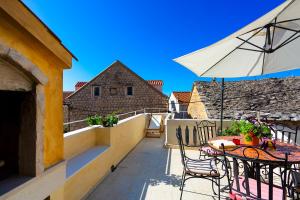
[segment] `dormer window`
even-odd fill
[[[98,86],[94,86],[93,89],[93,96],[95,97],[99,97],[100,95],[100,87]]]
[[[133,87],[132,86],[128,86],[127,89],[126,93],[128,97],[129,96],[133,96]]]

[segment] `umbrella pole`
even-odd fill
[[[223,111],[224,97],[224,88],[225,90],[224,85],[224,78],[222,78],[221,93],[221,117],[220,115],[221,121],[220,120],[221,126],[221,134],[223,131]]]

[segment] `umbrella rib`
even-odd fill
[[[280,44],[282,45],[280,45],[276,48],[273,50],[275,51],[289,43],[293,41],[299,37],[300,35],[299,35],[295,37],[293,37],[299,33],[300,32],[297,32],[295,33],[282,43]]]
[[[239,37],[252,32],[258,30],[262,28],[263,27],[260,27],[256,28],[252,30],[246,32],[238,36]]]
[[[239,39],[242,41],[244,41],[244,42],[249,44],[262,50],[263,52],[264,50],[264,49],[260,47],[259,46],[254,44],[239,37],[236,38]]]
[[[276,16],[274,19],[278,17],[281,13],[285,11],[288,7],[296,1],[297,0],[292,0],[289,4],[284,7]],[[300,20],[300,18],[295,18],[297,19],[286,20],[279,22],[276,23],[284,23],[292,21]],[[241,36],[256,30],[260,29],[262,27],[259,27],[252,30],[248,31],[247,32],[240,35]],[[271,20],[272,22],[273,20],[273,19]]]
[[[244,48],[241,47],[237,49],[250,51],[261,52],[265,52],[262,50],[258,50],[254,49]]]
[[[275,20],[273,32],[272,36],[271,49],[273,48],[273,44],[275,32],[276,28],[277,18],[276,16]]]
[[[284,27],[274,25],[274,28],[278,28],[290,31],[295,32],[299,32],[300,30],[296,30]]]
[[[290,39],[290,40],[283,43],[278,47],[274,50],[277,50],[282,47],[297,39],[300,37],[300,35],[297,36],[292,39]]]
[[[300,20],[300,18],[294,18],[296,19],[291,19],[277,22],[277,24],[285,23],[293,21],[297,21]],[[277,18],[277,17],[276,16],[276,18]]]
[[[282,13],[292,4],[297,0],[292,0],[289,4],[284,7],[276,16],[276,19],[280,14],[281,16],[281,12]],[[286,21],[282,21],[285,22],[292,21],[290,20],[284,20]]]
[[[261,76],[264,72],[265,58],[266,51],[267,50],[264,50],[263,55],[263,61],[261,69]],[[265,44],[264,48],[266,48],[268,36],[266,33]]]
[[[202,76],[206,73],[212,68],[218,64],[232,53],[239,48],[244,44],[246,43],[244,42],[242,43],[235,48],[227,54],[213,65],[203,72],[200,76]],[[247,41],[248,41],[264,29],[264,27],[262,28],[246,40]]]

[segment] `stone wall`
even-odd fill
[[[300,89],[300,77],[290,77],[288,78],[274,78],[258,80],[253,80],[229,82],[225,82],[224,103],[224,119],[238,119],[256,114],[258,111],[262,113],[262,116],[267,118],[270,120],[285,120],[300,121],[300,97],[299,93]],[[220,118],[221,102],[221,94],[220,83],[212,82],[202,82],[195,82],[199,94],[202,98],[208,117],[214,119]]]
[[[97,114],[100,115],[105,115],[113,112],[124,113],[145,108],[167,108],[167,97],[160,92],[137,75],[120,62],[118,60],[87,84],[68,97],[65,101],[69,108],[70,121],[85,119],[88,116]],[[93,86],[100,86],[100,96],[98,97],[93,96]],[[127,96],[126,90],[128,86],[133,87],[133,96]],[[111,94],[111,90],[113,87],[116,92],[115,94]],[[78,128],[73,125],[71,129]],[[84,123],[80,126],[84,126]]]
[[[190,102],[187,109],[188,114],[194,119],[207,119],[207,115],[204,103],[202,101],[204,97],[203,96],[202,94],[200,97],[198,90],[198,88],[194,86],[193,89],[191,97]]]

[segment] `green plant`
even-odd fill
[[[240,125],[239,121],[234,121],[231,126],[223,131],[222,135],[225,136],[236,136],[240,135]]]
[[[271,138],[272,136],[270,128],[265,124],[260,122],[255,121],[251,121],[241,120],[240,122],[239,120],[240,126],[240,132],[243,136],[244,135],[246,141],[250,142],[254,136],[255,136],[260,139],[263,138]]]
[[[97,115],[93,115],[95,116],[89,116],[86,120],[86,121],[89,126],[96,125],[100,125],[101,123],[101,117]]]
[[[238,121],[234,121],[231,126],[222,133],[222,135],[227,136],[237,136],[241,134],[244,135],[246,141],[251,142],[253,137],[255,136],[260,139],[263,138],[271,138],[272,136],[270,129],[266,124],[259,122],[255,121],[251,121],[242,120]]]
[[[117,124],[119,119],[118,118],[115,113],[115,112],[112,113],[106,116],[101,119],[101,124],[105,127],[113,127],[114,124]]]

